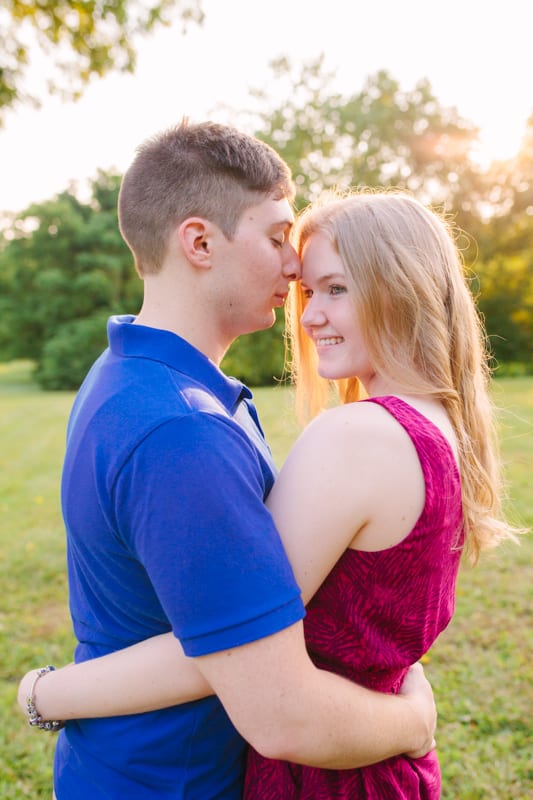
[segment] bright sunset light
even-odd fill
[[[506,160],[512,158],[519,150],[524,133],[525,127],[525,123],[512,128],[510,124],[504,121],[499,125],[494,125],[481,130],[480,135],[480,142],[473,156],[483,167],[487,167],[491,162],[498,160]]]

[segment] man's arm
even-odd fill
[[[436,715],[432,692],[421,670],[410,678],[418,686],[414,693],[396,696],[372,692],[328,672],[317,669],[310,660],[305,649],[303,626],[300,622],[276,634],[238,648],[195,658],[200,670],[221,700],[233,723],[247,741],[264,756],[321,767],[339,769],[368,765],[405,752],[413,756],[425,754],[433,745]]]

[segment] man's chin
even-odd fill
[[[249,328],[251,329],[246,332],[250,333],[257,332],[271,328],[274,324],[276,320],[276,315],[273,309],[270,314],[264,317],[263,321],[257,320],[254,328]]]
[[[265,324],[265,329],[271,328],[275,323],[276,321],[276,311],[277,310],[273,309],[269,317],[266,326]]]

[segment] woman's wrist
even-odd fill
[[[46,714],[41,713],[42,709],[37,698],[37,693],[38,689],[42,690],[45,677],[56,669],[51,665],[50,665],[31,671],[24,676],[19,685],[18,696],[18,703],[20,708],[27,716],[28,722],[30,726],[53,732],[57,731],[64,727],[65,722],[61,720],[46,719]]]

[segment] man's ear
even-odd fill
[[[207,220],[197,217],[189,217],[180,224],[177,233],[179,241],[185,255],[191,264],[196,267],[202,269],[207,269],[211,268],[213,233],[212,226]]]

